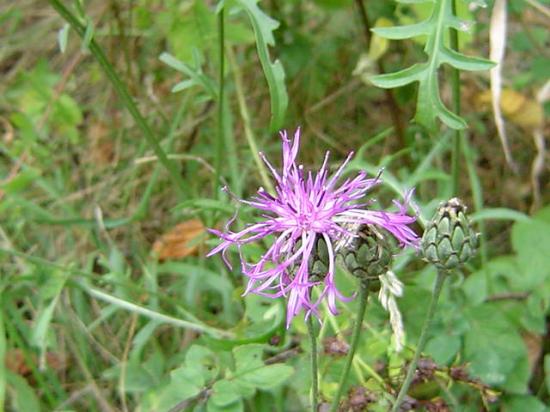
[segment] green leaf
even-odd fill
[[[428,21],[424,21],[419,23],[404,26],[386,27],[381,27],[373,28],[372,31],[382,37],[389,39],[395,40],[404,39],[425,35],[429,35],[431,31],[430,25]]]
[[[263,345],[255,344],[250,344],[237,347],[233,349],[233,354],[235,362],[235,371],[227,372],[225,378],[216,382],[213,386],[213,391],[211,397],[211,401],[217,406],[227,406],[232,404],[243,398],[248,398],[252,396],[258,388],[263,390],[273,388],[281,384],[289,378],[294,372],[293,368],[289,366],[280,364],[270,365],[265,365],[262,359],[263,349]]]
[[[514,327],[500,311],[498,305],[492,304],[484,304],[471,308],[465,308],[464,315],[470,324],[470,328],[465,335],[464,342],[464,361],[470,364],[471,372],[489,385],[504,385],[508,379],[508,375],[513,373],[518,366],[518,362],[527,362],[527,355],[525,346],[521,337]]]
[[[13,408],[12,410],[21,411],[27,411],[40,412],[41,410],[39,399],[32,388],[30,387],[25,378],[7,370],[7,383],[10,388],[11,401]]]
[[[493,62],[484,58],[467,56],[461,53],[459,53],[447,47],[443,47],[441,50],[441,63],[445,63],[450,65],[460,70],[471,71],[489,70],[495,66],[496,64]]]
[[[404,86],[408,84],[412,83],[421,79],[423,73],[428,67],[424,64],[415,64],[415,65],[397,72],[386,74],[373,76],[368,79],[376,86],[383,88],[394,88]]]
[[[81,47],[83,51],[89,50],[89,46],[91,41],[92,41],[94,34],[94,28],[93,21],[89,18],[86,24],[85,31],[82,42]]]
[[[476,212],[470,214],[470,220],[473,222],[485,220],[512,220],[520,222],[528,222],[531,220],[529,216],[521,212],[512,209],[502,208],[486,208]]]
[[[544,366],[545,380],[547,392],[550,393],[550,354],[546,354],[544,358]]]
[[[209,400],[207,404],[207,412],[240,412],[244,411],[244,404],[242,398],[237,401],[233,403],[220,406],[216,404],[210,399]]]
[[[504,399],[503,404],[500,410],[503,412],[543,412],[547,411],[546,406],[538,399],[534,396],[528,395],[516,395],[512,396],[508,396]]]
[[[65,23],[62,28],[58,31],[58,43],[61,53],[65,53],[67,45],[70,25],[67,23]]]
[[[288,104],[288,97],[285,84],[285,71],[279,59],[272,63],[269,56],[268,46],[275,46],[275,41],[273,35],[273,31],[279,27],[279,22],[273,19],[263,12],[257,5],[258,0],[237,0],[237,3],[241,5],[247,13],[251,21],[255,33],[258,55],[269,87],[271,103],[271,122],[270,126],[272,130],[276,130],[280,129],[283,123],[285,114]]]
[[[216,382],[212,388],[211,402],[217,406],[226,406],[236,402],[241,399],[244,394],[240,392],[238,385],[234,381],[225,379]]]
[[[550,256],[548,253],[548,245],[550,245],[550,224],[534,215],[533,220],[526,222],[517,222],[512,229],[512,245],[517,254],[518,264],[524,274],[523,279],[524,289],[527,290],[542,284],[550,279]]]
[[[392,73],[371,77],[372,83],[378,87],[389,88],[400,87],[416,81],[419,83],[415,120],[426,128],[434,134],[437,129],[436,118],[452,129],[464,129],[467,125],[461,117],[447,109],[441,100],[438,81],[439,73],[439,67],[443,64],[447,64],[459,70],[487,70],[493,67],[494,63],[485,59],[467,56],[451,49],[445,44],[447,32],[452,29],[463,30],[464,23],[452,11],[452,0],[438,0],[433,6],[430,17],[419,23],[404,26],[377,28],[372,30],[379,35],[391,39],[404,39],[421,36],[427,36],[427,40],[424,50],[428,57],[426,63],[416,64],[407,69]],[[426,1],[406,0],[401,3],[426,3]]]
[[[236,374],[240,383],[246,382],[252,386],[259,387],[263,389],[269,389],[278,386],[290,377],[293,373],[293,368],[289,366],[280,364],[266,366],[261,359],[263,349],[263,345],[247,345],[238,347],[233,350],[236,364]]]
[[[437,364],[444,365],[451,362],[461,348],[461,336],[440,334],[428,341],[425,350],[426,353],[430,355]]]
[[[147,394],[142,401],[142,409],[161,412],[167,412],[177,404],[198,394],[206,387],[206,384],[216,377],[219,371],[217,357],[210,349],[196,345],[192,345],[186,353],[184,366],[174,369],[170,374],[170,382],[162,387]]]
[[[192,67],[168,53],[164,52],[158,57],[161,61],[176,70],[181,72],[190,77],[190,79],[185,80],[177,84],[172,88],[172,92],[177,92],[196,85],[202,87],[208,94],[213,99],[217,98],[217,90],[214,81],[203,73],[201,67],[201,59],[197,54],[195,57],[195,67]]]

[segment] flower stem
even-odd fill
[[[317,412],[318,408],[318,377],[317,354],[317,337],[315,333],[313,322],[313,315],[310,315],[307,320],[308,332],[310,337],[311,347],[311,371],[312,375],[311,394],[312,399],[311,404],[311,409],[313,412]]]
[[[427,314],[421,333],[414,356],[410,364],[404,381],[391,411],[393,412],[397,412],[402,403],[412,381],[416,369],[417,363],[426,343],[430,326],[434,316],[437,304],[442,288],[444,281],[447,276],[447,272],[443,270],[438,270],[438,272]]]
[[[343,393],[358,344],[367,303],[369,290],[367,282],[361,282],[359,301],[359,307],[353,331],[351,345],[346,360],[343,372],[340,377],[338,391],[332,402],[330,412],[336,412],[338,408],[340,399]]]
[[[460,170],[460,161],[459,161],[461,149],[461,142],[463,138],[463,130],[455,130],[454,134],[452,154],[452,195],[458,195],[459,178]],[[453,111],[460,117],[461,111],[460,78],[460,73],[458,69],[452,67],[451,72],[451,76],[453,100]],[[458,38],[458,33],[456,29],[450,29],[450,41],[451,49],[458,52],[459,51]],[[456,0],[451,0],[452,13],[456,16],[457,12],[456,5]]]

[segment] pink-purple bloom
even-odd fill
[[[284,130],[280,133],[282,140],[282,169],[279,173],[261,152],[260,155],[275,179],[275,194],[270,194],[263,188],[259,188],[257,195],[250,200],[241,202],[262,211],[260,220],[238,232],[210,230],[222,239],[222,243],[209,252],[208,257],[221,252],[225,262],[230,267],[226,254],[228,248],[234,244],[240,252],[242,272],[249,279],[245,294],[254,293],[272,298],[287,297],[287,328],[293,318],[303,309],[307,317],[313,314],[318,315],[318,305],[326,298],[331,314],[337,314],[336,299],[347,300],[335,286],[335,258],[338,241],[344,236],[354,236],[346,228],[353,224],[369,224],[379,226],[394,236],[402,246],[417,244],[418,238],[410,226],[416,218],[407,214],[407,207],[412,191],[407,194],[403,204],[393,201],[398,207],[398,212],[391,212],[367,209],[368,203],[360,202],[369,190],[381,182],[380,177],[368,178],[365,172],[361,171],[354,177],[339,181],[353,153],[349,154],[345,161],[331,177],[328,171],[328,151],[318,173],[307,172],[296,162],[300,141],[300,129],[297,129],[291,141]],[[309,261],[313,258],[316,241],[320,238],[325,242],[328,253],[328,270],[321,280],[311,278]],[[240,250],[242,245],[269,237],[273,240],[269,248],[256,263],[247,262]],[[311,293],[314,286],[320,286],[321,290],[318,298],[314,300]]]

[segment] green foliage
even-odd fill
[[[226,254],[234,269],[228,269],[218,257],[204,257],[219,242],[206,228],[220,229],[234,216],[230,229],[239,231],[258,217],[233,197],[248,198],[256,192],[261,177],[252,155],[262,149],[278,169],[280,141],[271,128],[303,126],[301,160],[305,170],[317,168],[326,150],[331,149],[330,170],[352,150],[357,151],[345,172],[363,171],[373,176],[385,168],[373,208],[386,207],[414,186],[419,215],[415,230],[419,233],[440,202],[454,196],[448,155],[454,133],[443,128],[435,145],[424,126],[438,129],[437,117],[450,127],[464,127],[466,123],[443,105],[449,82],[444,68],[467,70],[490,68],[490,62],[453,52],[448,44],[450,30],[467,28],[461,18],[476,19],[470,30],[457,33],[464,54],[482,54],[488,41],[490,8],[471,10],[461,1],[454,16],[450,0],[386,2],[366,2],[369,27],[392,21],[405,27],[375,28],[378,37],[413,40],[391,45],[369,42],[356,2],[348,0],[283,1],[227,0],[218,2],[166,0],[99,3],[31,0],[0,6],[3,39],[0,55],[0,344],[0,411],[92,410],[167,411],[246,411],[301,412],[310,406],[309,342],[302,316],[285,329],[285,298],[274,300],[252,294],[242,296],[247,284],[238,261],[241,253],[250,263],[260,260],[273,239],[245,245]],[[480,252],[447,279],[423,355],[437,362],[436,380],[428,379],[414,389],[427,409],[437,406],[431,396],[437,392],[451,410],[545,411],[550,400],[550,356],[544,344],[550,312],[549,207],[540,207],[533,191],[535,174],[511,175],[493,147],[494,126],[488,111],[477,106],[478,94],[486,94],[486,80],[461,84],[461,93],[471,127],[462,147],[468,175],[461,173],[459,192],[477,232],[482,232]],[[391,408],[393,395],[401,383],[424,321],[436,271],[411,251],[394,256],[392,269],[404,284],[404,296],[396,300],[404,320],[406,349],[395,352],[388,314],[372,295],[349,380],[349,389],[365,389],[370,402],[355,409],[384,412]],[[532,102],[547,78],[547,29],[533,2],[509,2],[509,37],[503,80]],[[320,389],[324,402],[333,400],[345,364],[341,351],[349,342],[358,307],[357,299],[339,304],[340,316],[328,316],[326,307],[319,305]],[[401,137],[386,93],[364,85],[352,74],[361,55],[370,57],[369,69],[414,66],[373,79],[388,88],[419,82],[418,103],[413,102],[413,86],[398,90],[394,103],[403,125]],[[151,249],[183,222],[191,220],[203,222],[195,238],[171,244],[183,256],[160,261]],[[532,132],[508,123],[523,171],[533,170]],[[345,296],[357,293],[357,280],[340,266],[334,278]],[[223,8],[226,65],[221,73],[220,13]],[[542,173],[540,204],[550,204]],[[402,122],[415,108],[419,125]],[[362,400],[346,392],[343,402]],[[466,374],[459,380],[450,375],[457,370]],[[219,192],[226,185],[235,196]]]
[[[274,46],[275,42],[273,31],[279,27],[279,23],[263,12],[257,5],[258,0],[236,0],[237,4],[243,7],[248,15],[252,24],[256,38],[257,52],[269,87],[271,102],[271,120],[270,125],[272,132],[280,129],[283,125],[284,117],[288,104],[288,97],[285,84],[285,72],[280,60],[270,61],[268,46]]]
[[[212,411],[243,410],[243,401],[253,396],[257,389],[270,390],[282,384],[293,374],[293,370],[290,366],[278,364],[266,365],[262,359],[263,345],[246,345],[233,348],[233,358],[234,368],[220,368],[220,356],[206,347],[194,345],[186,353],[184,365],[171,371],[169,383],[163,385],[160,389],[152,391],[145,397],[145,401],[142,405],[143,410],[160,412],[169,410],[175,406],[202,393],[208,399],[207,410]]]
[[[417,63],[410,67],[394,73],[375,76],[371,78],[372,83],[378,87],[389,88],[401,87],[418,81],[418,91],[416,115],[416,121],[427,128],[434,134],[437,129],[436,118],[438,118],[445,124],[454,129],[462,129],[466,127],[466,121],[446,108],[440,97],[439,74],[439,67],[443,64],[447,64],[459,70],[488,70],[495,64],[483,58],[467,56],[452,49],[446,44],[446,35],[448,30],[467,30],[467,24],[454,15],[452,7],[452,0],[437,0],[434,5],[430,17],[422,22],[405,26],[373,28],[373,31],[379,36],[396,40],[406,39],[421,36],[428,36],[424,50],[427,56],[426,62]],[[403,3],[424,3],[428,1],[403,1]]]

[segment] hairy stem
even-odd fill
[[[359,307],[353,331],[351,345],[346,360],[343,372],[340,377],[339,387],[337,393],[332,402],[330,412],[335,412],[338,410],[339,402],[344,390],[357,347],[362,328],[362,325],[365,313],[368,297],[368,282],[361,282],[359,301]]]
[[[398,411],[410,386],[416,370],[417,363],[426,343],[430,326],[434,316],[438,301],[447,272],[443,270],[438,270],[437,276],[428,310],[414,356],[408,368],[406,376],[397,398],[391,411],[396,412]]]
[[[311,346],[311,377],[312,381],[311,386],[311,409],[313,412],[317,412],[318,408],[318,377],[317,354],[317,338],[314,327],[313,322],[313,315],[310,314],[307,321],[308,332],[309,334]]]
[[[152,130],[138,109],[126,86],[122,81],[100,47],[92,37],[88,46],[90,51],[101,67],[111,82],[123,104],[127,109],[142,132],[145,139],[157,156],[159,160],[167,170],[177,190],[183,195],[186,185],[177,168],[173,162],[169,160],[160,145]],[[85,37],[86,29],[72,13],[58,0],[49,0],[50,3],[60,16],[68,22],[81,38]]]
[[[462,130],[455,130],[453,139],[452,160],[452,194],[456,196],[458,194],[460,167],[460,162],[461,142],[464,136]],[[460,73],[459,69],[453,68],[451,70],[451,77],[453,100],[453,110],[459,117],[461,114],[461,105],[460,82]],[[455,29],[450,29],[450,45],[452,49],[458,52],[459,51],[458,38],[458,31]],[[456,0],[452,0],[451,6],[453,15],[457,15]]]

